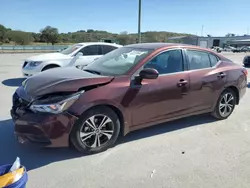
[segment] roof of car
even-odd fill
[[[126,45],[126,47],[142,48],[149,49],[156,49],[164,47],[169,47],[174,46],[178,47],[179,46],[191,46],[189,47],[193,46],[191,45],[176,43],[136,43],[138,44],[134,44]]]
[[[200,47],[195,45],[191,45],[179,43],[136,43],[138,44],[133,44],[127,45],[124,47],[138,48],[145,49],[149,49],[154,50],[167,47],[185,47],[195,49],[202,50],[208,52],[210,52],[214,54],[221,59],[228,59],[223,56],[224,55],[219,54],[214,51],[210,49]]]
[[[100,42],[83,42],[81,43],[77,43],[77,44],[86,46],[87,45],[108,45],[117,46],[121,47],[123,45],[121,45],[114,43]]]

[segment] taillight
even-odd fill
[[[247,77],[248,73],[247,69],[244,68],[242,71]]]

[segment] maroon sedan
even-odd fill
[[[11,112],[15,126],[15,134],[20,143],[34,143],[49,147],[62,147],[72,145],[78,150],[85,153],[95,153],[103,151],[115,144],[119,135],[125,135],[132,131],[160,123],[193,115],[208,113],[218,119],[225,119],[229,117],[246,91],[247,85],[247,70],[228,59],[212,51],[194,46],[160,43],[144,43],[125,46],[111,52],[96,60],[82,70],[72,67],[52,69],[38,74],[25,80],[22,85],[18,88],[13,96],[13,106]]]

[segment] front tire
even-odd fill
[[[76,123],[71,132],[70,137],[71,142],[79,152],[86,154],[92,154],[102,152],[113,146],[117,140],[120,132],[120,121],[117,115],[111,108],[103,106],[104,107],[98,107],[91,109],[83,114]]]
[[[235,107],[236,103],[236,96],[235,92],[231,89],[227,89],[223,91],[218,100],[215,108],[213,112],[212,111],[212,116],[216,118],[221,120],[226,119],[231,115]]]

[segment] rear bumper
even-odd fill
[[[246,87],[242,89],[239,94],[240,96],[239,95],[240,100],[243,98],[246,92],[247,87]]]
[[[245,77],[244,80],[240,86],[239,91],[239,100],[241,100],[246,93],[247,87],[248,89],[248,84],[247,77]]]

